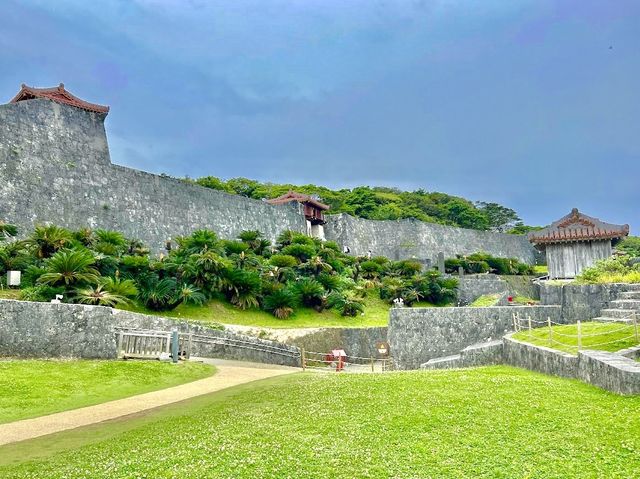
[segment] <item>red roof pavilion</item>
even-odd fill
[[[276,205],[296,202],[304,206],[304,214],[307,220],[311,222],[311,224],[325,224],[324,212],[330,208],[329,206],[319,201],[311,196],[296,192],[290,190],[285,194],[273,199],[267,200],[268,203]]]
[[[543,229],[529,233],[529,241],[535,244],[545,244],[597,240],[618,239],[629,235],[629,224],[619,225],[606,223],[596,218],[591,217],[579,212],[577,208],[574,208],[571,213],[563,217],[549,226]]]
[[[22,101],[40,98],[47,99],[58,103],[72,106],[92,112],[104,114],[108,114],[109,110],[108,106],[99,105],[87,102],[73,95],[64,88],[64,84],[60,83],[59,87],[45,88],[40,88],[30,87],[24,84],[21,85],[21,89],[15,97],[9,103],[15,103]]]

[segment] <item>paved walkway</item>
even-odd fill
[[[174,387],[86,407],[0,425],[0,445],[21,441],[118,418],[124,416],[137,413],[224,389],[257,380],[298,372],[298,368],[233,361],[202,359],[202,361],[216,366],[217,372],[213,376]]]

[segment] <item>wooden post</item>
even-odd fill
[[[552,347],[553,343],[553,333],[551,325],[551,321],[550,317],[548,317],[548,321],[549,335],[549,346]]]
[[[639,340],[638,327],[638,314],[636,311],[633,316],[634,329],[635,335],[635,340],[636,342],[640,342]]]
[[[532,324],[531,317],[529,314],[528,318],[528,322],[529,338],[531,342],[532,336]]]
[[[514,332],[518,332],[516,316],[516,312],[512,313],[512,317],[514,328]]]
[[[305,349],[303,348],[300,349],[301,359],[301,366],[304,372],[306,370],[306,366]]]
[[[171,343],[172,361],[174,364],[178,363],[179,357],[178,358],[179,352],[179,335],[177,330],[173,330],[171,336]]]
[[[582,349],[582,345],[581,326],[581,322],[579,319],[577,322],[578,344],[578,349],[579,351]]]
[[[370,359],[371,367],[371,371],[373,374],[374,370],[374,358],[372,357]]]
[[[189,333],[188,339],[187,354],[186,359],[190,359],[191,353],[192,343],[193,333]]]
[[[122,353],[123,333],[122,331],[119,331],[118,337],[117,350],[117,356],[119,359],[122,355],[123,358],[124,356]]]

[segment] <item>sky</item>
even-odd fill
[[[374,185],[445,192],[477,201],[494,201],[515,209],[527,224],[546,225],[576,208],[609,222],[630,224],[635,235],[640,232],[640,1],[634,0],[496,0],[386,0],[246,0],[28,1],[0,0],[0,102],[9,101],[24,83],[33,86],[54,86],[63,81],[68,90],[85,100],[111,106],[106,126],[113,162],[147,171],[182,176],[244,177],[278,183],[318,184],[334,188]]]

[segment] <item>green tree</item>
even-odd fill
[[[490,230],[500,232],[505,232],[511,229],[522,221],[514,210],[495,203],[477,202],[476,205],[480,212],[482,212],[486,217],[488,221],[488,226]]]

